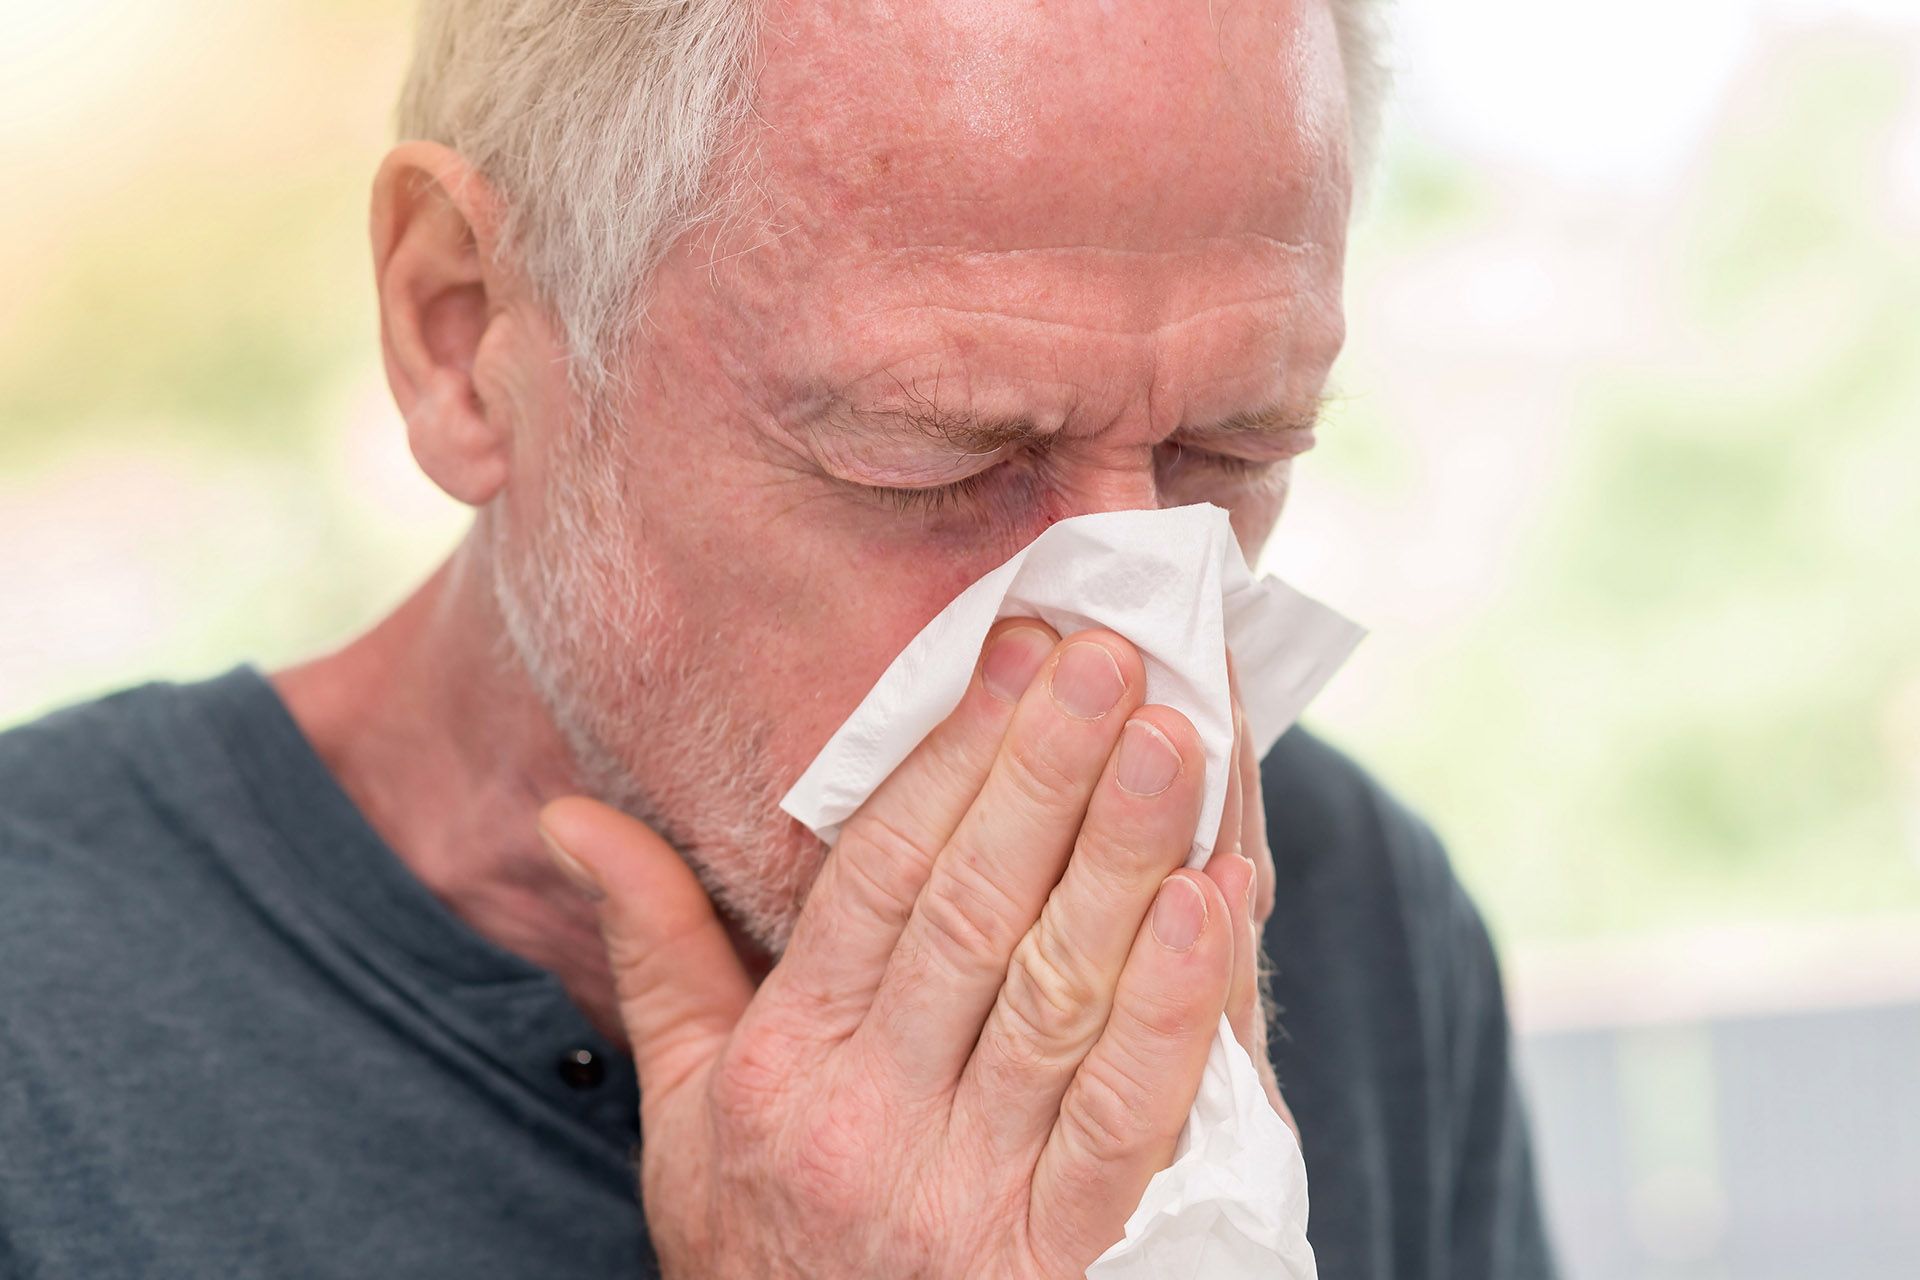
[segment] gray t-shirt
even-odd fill
[[[206,683],[139,687],[0,735],[0,1276],[12,1278],[457,1277],[651,1276],[656,1274],[630,1164],[639,1140],[633,1065],[593,1031],[553,976],[475,934],[418,882],[353,807],[263,677],[247,667]],[[1331,749],[1295,731],[1267,759],[1265,781],[1280,890],[1268,938],[1282,1011],[1275,1066],[1303,1133],[1313,1199],[1311,1233],[1326,1280],[1549,1275],[1496,970],[1484,930],[1428,831]]]

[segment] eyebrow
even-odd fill
[[[987,454],[1011,445],[1045,442],[1055,434],[1022,417],[984,418],[976,414],[944,410],[929,404],[876,407],[857,406],[842,400],[818,416],[844,426],[890,426],[967,453]],[[1328,397],[1317,396],[1303,404],[1276,404],[1239,412],[1215,421],[1179,428],[1173,437],[1202,438],[1277,436],[1314,428]]]
[[[1215,422],[1184,429],[1175,433],[1202,436],[1273,435],[1309,430],[1315,427],[1328,400],[1326,395],[1313,397],[1301,404],[1276,404],[1231,415]]]

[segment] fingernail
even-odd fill
[[[1248,874],[1245,891],[1246,901],[1251,915],[1255,904],[1258,879],[1258,869],[1253,859],[1243,854],[1237,855],[1247,864]]]
[[[537,828],[541,840],[554,864],[574,887],[591,901],[600,901],[604,896],[604,891],[586,867],[567,852],[547,831],[543,825]]]
[[[997,698],[1008,703],[1016,703],[1031,683],[1054,646],[1049,634],[1032,627],[1013,627],[998,636],[988,651],[982,670],[983,685]]]
[[[1115,773],[1116,781],[1122,789],[1140,796],[1156,795],[1167,789],[1178,774],[1180,758],[1170,741],[1152,725],[1140,720],[1130,720],[1123,730]]]
[[[1077,642],[1066,647],[1054,669],[1050,688],[1055,701],[1069,714],[1082,719],[1098,719],[1115,706],[1124,690],[1124,680],[1114,659],[1106,647],[1090,642]]]
[[[1171,950],[1185,952],[1193,946],[1206,923],[1207,913],[1205,901],[1199,890],[1186,877],[1175,875],[1165,880],[1157,894],[1151,914],[1151,929],[1157,941]]]

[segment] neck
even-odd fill
[[[593,1025],[617,1045],[626,1042],[594,910],[559,874],[541,848],[535,818],[544,802],[579,790],[568,751],[521,665],[512,657],[493,595],[483,540],[473,534],[416,593],[375,628],[337,652],[273,675],[272,682],[322,759],[367,819],[407,866],[443,903],[481,935],[557,975]]]

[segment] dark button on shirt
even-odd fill
[[[589,1047],[578,1047],[565,1051],[558,1060],[557,1069],[563,1082],[571,1088],[582,1091],[594,1089],[603,1083],[607,1074],[601,1056]]]

